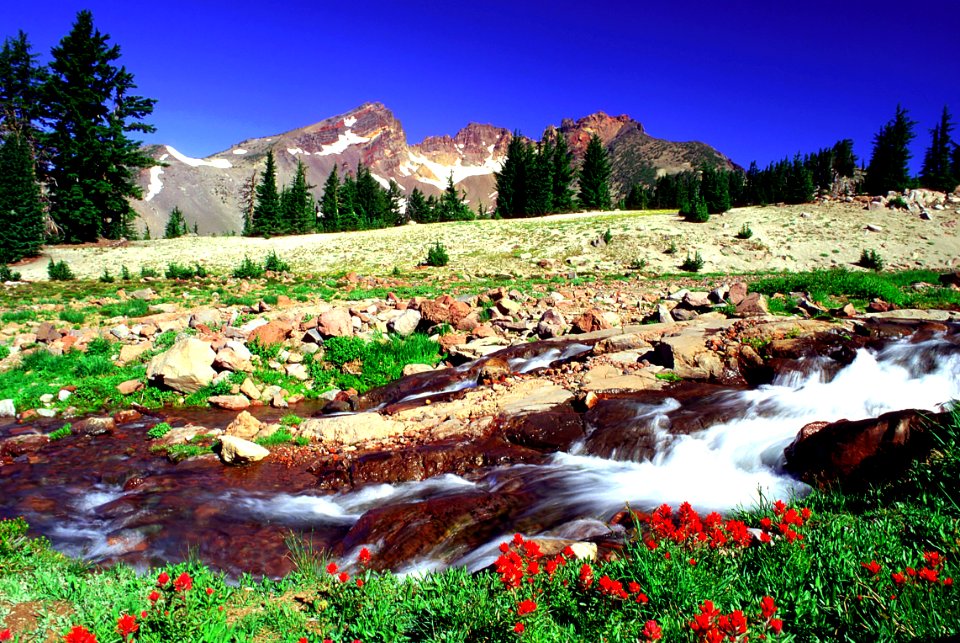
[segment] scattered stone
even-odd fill
[[[91,435],[101,435],[111,433],[116,429],[116,423],[113,417],[91,417],[79,421],[73,424],[72,429],[76,434]]]
[[[195,392],[212,381],[216,374],[212,366],[216,355],[208,343],[188,336],[179,340],[167,351],[153,358],[147,366],[147,378],[165,386],[184,393]]]
[[[742,282],[736,282],[729,287],[728,298],[731,304],[735,306],[739,305],[746,297],[748,292],[748,287],[746,283]]]
[[[579,333],[588,333],[608,329],[612,327],[603,316],[602,312],[595,308],[591,308],[575,319],[572,323],[572,332]]]
[[[259,389],[249,377],[246,377],[240,387],[240,392],[250,399],[252,400],[256,400],[260,399],[261,393]]]
[[[5,399],[0,401],[0,417],[16,417],[17,414],[13,399]]]
[[[220,450],[220,458],[226,464],[233,464],[235,465],[256,462],[262,460],[271,453],[265,448],[255,443],[230,435],[225,435],[220,438],[221,449]]]
[[[256,341],[262,346],[270,346],[281,343],[290,335],[293,329],[292,323],[281,320],[274,320],[255,329],[247,336],[247,344]]]
[[[881,226],[873,224],[868,224],[864,227],[867,231],[876,232],[881,232],[884,230]]]
[[[246,439],[251,439],[256,436],[263,426],[263,424],[247,411],[242,411],[224,430],[225,435]]]
[[[152,343],[148,342],[137,344],[128,344],[121,347],[118,360],[121,365],[126,365],[136,361],[146,352],[152,348]]]
[[[302,363],[292,363],[286,365],[284,369],[287,375],[301,381],[305,381],[311,378],[305,367]]]
[[[548,308],[541,316],[536,327],[536,334],[543,339],[557,337],[563,335],[566,324],[562,314],[554,308]]]
[[[323,313],[319,317],[316,329],[322,338],[351,336],[355,333],[352,319],[348,310],[341,308],[334,308]]]
[[[133,299],[142,300],[147,301],[155,299],[157,296],[155,292],[150,288],[149,288],[132,291],[128,296]]]
[[[144,388],[144,382],[136,379],[131,379],[121,383],[116,386],[117,391],[122,395],[128,395],[141,390]]]
[[[220,395],[208,397],[207,402],[213,406],[223,409],[237,411],[245,409],[250,406],[250,400],[244,395]]]
[[[60,339],[62,335],[51,322],[42,322],[36,330],[36,341],[43,343],[51,343]]]
[[[109,330],[110,334],[119,340],[125,340],[131,336],[131,331],[129,327],[125,324],[119,324]]]
[[[405,425],[400,422],[386,418],[378,413],[361,413],[350,415],[305,419],[300,426],[300,435],[330,445],[351,445],[372,440],[379,440],[397,435],[403,432]]]
[[[387,324],[390,331],[404,337],[413,334],[419,325],[422,317],[420,311],[409,309],[401,312],[402,313]]]
[[[769,313],[766,297],[759,293],[749,293],[737,304],[735,314],[739,317],[749,317],[765,315]]]
[[[433,371],[435,369],[428,364],[412,363],[404,366],[401,374],[405,377],[421,373]]]

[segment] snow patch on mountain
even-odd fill
[[[192,167],[208,166],[220,169],[227,169],[233,166],[228,160],[216,158],[211,160],[199,159],[189,157],[181,153],[170,145],[166,145],[166,149],[172,156],[181,162]]]
[[[338,140],[331,144],[322,146],[320,151],[315,152],[314,155],[323,156],[334,154],[339,154],[343,152],[351,145],[370,142],[370,137],[364,137],[356,134],[351,129],[347,129],[344,133],[339,134]]]
[[[293,156],[302,155],[308,156],[311,154],[302,149],[298,147],[299,148],[287,148],[287,152]]]
[[[343,122],[344,126],[348,128],[350,128],[357,122],[357,118],[354,116],[350,116],[346,118],[345,118]]]
[[[162,190],[163,184],[159,177],[163,172],[163,166],[154,166],[149,169],[150,180],[148,186],[148,191],[144,199],[146,201],[152,200]]]
[[[446,187],[448,177],[452,174],[455,185],[468,177],[489,175],[502,170],[502,161],[495,159],[491,150],[490,154],[481,165],[464,165],[459,157],[453,165],[445,165],[431,160],[425,156],[413,152],[409,154],[410,162],[400,167],[400,172],[405,176],[415,173],[422,168],[428,169],[433,176],[423,176],[422,171],[418,177],[421,182],[428,183],[442,189]]]
[[[238,149],[233,150],[232,153],[236,155],[242,155],[247,153],[247,150],[238,148]]]

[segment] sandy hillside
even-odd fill
[[[163,271],[169,262],[200,263],[215,273],[227,273],[246,256],[259,261],[273,249],[298,272],[356,271],[369,274],[386,274],[396,266],[406,271],[423,261],[428,246],[438,240],[447,247],[451,260],[447,269],[466,274],[512,273],[517,275],[538,274],[565,266],[583,271],[620,271],[645,260],[646,270],[675,273],[686,255],[700,252],[708,272],[746,272],[762,270],[802,270],[820,267],[853,266],[865,248],[877,250],[889,268],[955,268],[960,266],[960,211],[955,206],[933,213],[932,220],[922,220],[918,214],[892,210],[866,211],[860,204],[829,204],[739,208],[701,224],[686,223],[675,214],[614,212],[559,215],[535,219],[419,225],[372,231],[272,238],[199,237],[139,242],[115,248],[63,246],[47,247],[41,259],[16,267],[28,281],[45,279],[48,259],[65,260],[79,277],[95,278],[106,269],[116,276],[123,265],[136,274],[143,265]],[[590,244],[609,229],[613,239],[607,247]],[[754,231],[748,241],[735,238],[744,223]],[[546,268],[537,265],[542,259],[552,263]],[[664,252],[674,245],[676,253]]]

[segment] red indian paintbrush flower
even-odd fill
[[[74,626],[64,637],[64,643],[97,643],[96,637],[83,626]]]
[[[152,602],[150,603],[156,603],[156,601],[161,597],[160,593],[155,590],[148,595],[148,599]]]
[[[522,634],[524,632],[525,628],[524,624],[520,622],[517,622],[514,627],[513,631],[518,634]]]
[[[118,619],[116,628],[121,637],[125,640],[138,630],[139,626],[136,622],[136,618],[132,615],[123,614]]]
[[[869,571],[872,575],[876,575],[880,572],[881,566],[874,560],[872,560],[868,563],[861,563],[861,566]]]
[[[334,562],[331,562],[327,565],[326,570],[327,572],[332,575],[337,573],[339,569],[338,565]]]
[[[0,642],[12,640],[12,631],[8,628],[0,631]]]
[[[765,596],[761,601],[761,611],[763,618],[767,619],[771,617],[777,610],[777,606],[776,606],[773,598],[769,596]]]
[[[193,580],[188,573],[184,572],[174,581],[173,587],[176,592],[184,592],[190,590],[192,587]]]
[[[164,586],[169,582],[170,578],[166,572],[162,572],[157,579],[157,584],[160,586]]]
[[[651,641],[660,640],[662,637],[662,629],[655,620],[648,620],[645,624],[642,633],[646,641]]]
[[[366,547],[362,547],[360,551],[358,557],[358,561],[361,565],[366,566],[370,563],[371,559],[371,553]]]
[[[530,599],[526,599],[518,604],[517,613],[521,616],[531,613],[537,609],[537,605],[534,601]]]

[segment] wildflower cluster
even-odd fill
[[[524,540],[521,534],[515,534],[511,543],[501,543],[499,547],[501,554],[495,561],[495,568],[504,587],[508,589],[518,589],[523,582],[532,585],[539,574],[546,573],[547,577],[552,579],[558,568],[566,565],[568,561],[576,557],[571,548],[567,547],[560,553],[550,559],[544,556],[538,543],[530,540]]]
[[[745,642],[749,640],[748,633],[751,624],[742,610],[735,610],[727,614],[721,613],[710,600],[705,600],[700,607],[700,611],[689,623],[690,628],[700,642],[713,643],[718,643],[722,641]],[[754,630],[763,629],[758,638],[762,639],[770,635],[779,634],[782,630],[782,621],[773,617],[777,609],[774,599],[768,595],[761,600],[760,611],[753,624]]]
[[[884,584],[883,566],[875,560],[860,563],[870,579],[875,580],[878,594],[883,595],[889,594],[891,600],[895,600],[898,592],[914,590],[928,590],[938,587],[949,588],[953,587],[953,577],[944,575],[946,558],[937,551],[928,551],[923,554],[924,561],[922,565],[916,568],[908,566],[898,571],[893,571],[889,576],[889,585]]]

